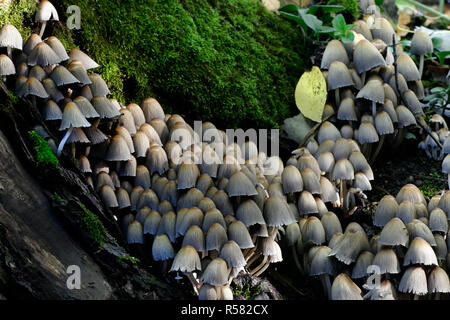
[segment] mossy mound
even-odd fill
[[[99,72],[111,88],[115,98],[124,103],[134,101],[139,103],[147,96],[155,96],[168,112],[180,113],[191,119],[211,120],[223,127],[275,127],[296,110],[293,95],[295,85],[309,60],[299,31],[291,24],[265,9],[259,0],[232,0],[226,1],[208,0],[154,0],[144,1],[102,0],[64,0],[57,5],[61,20],[65,21],[65,7],[76,3],[81,9],[81,30],[68,31],[58,26],[54,31],[69,48],[73,44],[71,36],[80,48],[89,54],[102,66]]]

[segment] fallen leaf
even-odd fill
[[[297,85],[295,91],[295,101],[298,108],[305,117],[317,122],[322,121],[322,115],[327,97],[327,88],[325,79],[321,71],[318,67],[314,66],[310,72],[304,72]]]

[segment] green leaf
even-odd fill
[[[315,14],[319,9],[327,13],[337,13],[342,11],[345,10],[345,7],[340,5],[313,5],[309,7],[308,13],[311,14]]]
[[[411,139],[416,140],[417,138],[413,133],[409,132],[407,132],[405,136],[405,139]]]
[[[293,14],[297,14],[298,13],[298,9],[296,5],[294,4],[288,4],[278,9],[279,13],[284,12]]]
[[[450,51],[440,51],[442,52],[436,51],[435,53],[438,58],[441,65],[444,65],[445,63],[445,59],[450,55]]]
[[[318,32],[320,33],[333,34],[336,30],[334,28],[327,26],[322,26],[321,30]]]
[[[375,4],[378,6],[382,6],[384,4],[384,0],[375,0]]]
[[[443,39],[439,37],[435,37],[433,38],[432,39],[432,43],[434,48],[436,48],[440,46],[443,42]]]
[[[333,17],[332,24],[333,26],[336,30],[337,31],[345,35],[347,32],[348,31],[346,27],[347,25],[344,17],[342,14],[338,14],[334,19]]]
[[[342,37],[341,36],[341,41],[344,43],[350,43],[354,41],[354,33],[348,33],[348,34]]]
[[[446,90],[445,88],[441,87],[435,87],[431,89],[430,92],[432,93],[445,92]]]
[[[303,10],[299,10],[300,15],[306,25],[310,28],[316,32],[320,32],[321,28],[322,30],[323,22],[320,20],[315,16],[311,14],[305,13],[308,11],[305,9],[301,9]]]
[[[284,12],[280,12],[280,15],[289,20],[297,22],[305,31],[308,27],[305,23],[302,17],[288,13]]]
[[[408,47],[412,46],[411,45],[411,40],[401,40],[400,42],[403,48]]]

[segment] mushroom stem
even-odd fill
[[[366,72],[363,72],[361,76],[361,80],[362,86],[364,86],[366,77]]]
[[[57,150],[57,155],[59,158],[66,142],[71,134],[73,130],[73,128],[71,125],[70,127],[67,131],[60,143]]]
[[[422,78],[423,69],[424,63],[424,55],[420,55],[419,62],[419,70],[420,78]]]
[[[340,92],[339,88],[336,88],[335,91],[335,96],[336,110],[338,110],[340,102]]]
[[[91,149],[91,146],[87,146],[85,150],[85,156],[88,157]]]
[[[73,158],[76,158],[76,151],[75,144],[73,141],[71,144],[71,151]]]
[[[254,274],[263,267],[266,263],[267,261],[268,263],[268,256],[264,256],[264,257],[260,264],[254,268],[249,272],[251,276],[252,275],[256,275]]]
[[[256,273],[253,275],[256,276],[256,277],[261,275],[270,265],[270,261],[267,261],[265,265]]]
[[[254,254],[247,262],[247,270],[260,256],[260,254]]]
[[[376,111],[376,102],[374,101],[372,101],[372,115],[375,119],[376,115],[377,112]]]
[[[93,122],[92,127],[96,129],[98,126],[100,122],[100,118],[98,119],[97,119]]]
[[[370,156],[372,148],[372,144],[370,143],[366,143],[362,145],[361,150],[361,151],[366,159],[371,158],[368,156]]]
[[[254,254],[256,249],[256,247],[252,247],[254,248],[248,249],[249,250],[244,256],[247,262]]]
[[[191,272],[184,272],[186,273],[182,273],[188,278],[192,285],[195,293],[197,295],[199,294],[198,289],[199,291],[199,284],[197,280],[195,278]]]
[[[450,190],[450,172],[448,175],[448,184]]]
[[[381,135],[380,139],[377,145],[377,147],[370,160],[370,164],[373,164],[379,153],[382,148],[383,144],[384,144],[385,138],[386,135]]]
[[[7,47],[7,53],[8,57],[12,60],[12,48],[11,47]]]
[[[344,180],[340,180],[340,198],[341,208],[344,208],[344,200],[347,192],[346,187],[346,181]]]
[[[395,148],[399,146],[403,140],[406,134],[406,128],[400,128],[398,131],[397,135],[393,141],[392,144],[392,148]]]
[[[328,299],[331,299],[331,284],[330,279],[328,274],[321,274],[320,277],[323,287]]]
[[[440,300],[440,292],[436,292],[435,296],[435,300]]]
[[[45,21],[44,21],[41,26],[40,33],[39,32],[39,37],[42,38],[46,27],[47,22]]]
[[[415,294],[414,293],[413,300],[419,300],[419,296]]]
[[[300,272],[302,274],[304,274],[304,271],[298,259],[298,256],[295,244],[293,247],[292,245],[292,253],[294,261],[295,264],[297,268]]]

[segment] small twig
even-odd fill
[[[308,132],[302,140],[299,145],[298,148],[300,148],[308,141],[310,137],[314,135],[315,131],[319,128],[322,123],[326,121],[334,115],[334,114],[328,116],[320,122],[314,125]]]
[[[416,115],[416,121],[419,126],[431,137],[440,149],[444,148],[443,147],[439,141],[433,136],[431,131],[429,127],[428,126],[424,126],[418,118]]]

